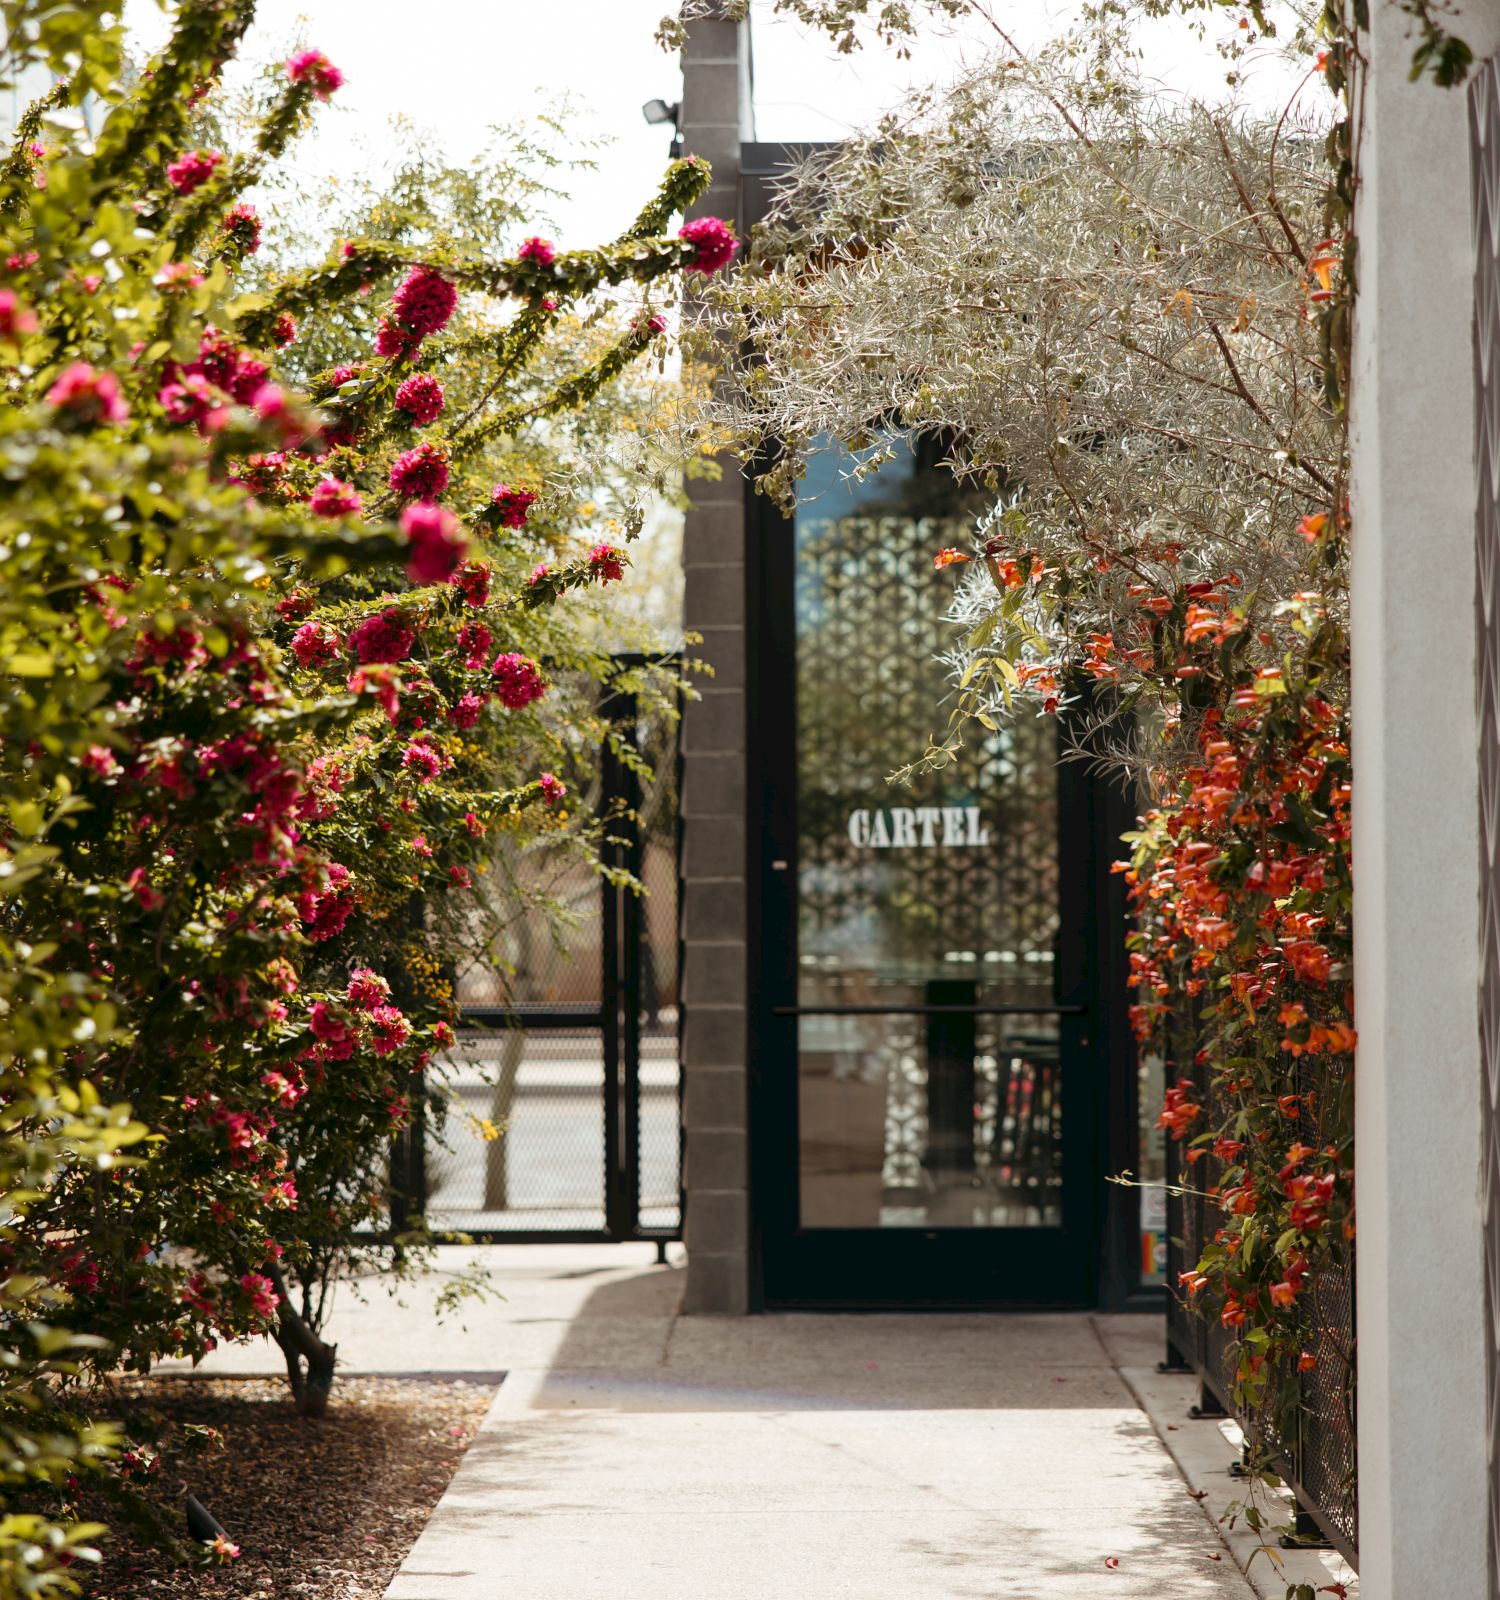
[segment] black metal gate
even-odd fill
[[[682,1232],[679,896],[679,756],[675,722],[631,684],[644,659],[622,656],[602,707],[614,732],[582,773],[589,803],[604,825],[604,863],[642,888],[600,872],[569,844],[502,856],[493,869],[508,874],[520,906],[500,965],[484,963],[458,976],[459,1036],[442,1073],[426,1086],[405,1157],[408,1192],[435,1234],[456,1233],[487,1242],[674,1240]],[[569,913],[566,927],[530,908],[543,895]]]
[[[1201,1408],[1234,1416],[1246,1433],[1266,1446],[1296,1500],[1295,1524],[1298,1537],[1326,1541],[1358,1569],[1358,1496],[1354,1287],[1352,1272],[1327,1275],[1301,1305],[1306,1348],[1316,1355],[1316,1367],[1299,1378],[1299,1400],[1293,1417],[1281,1421],[1263,1413],[1241,1414],[1234,1405],[1229,1371],[1240,1351],[1236,1339],[1219,1321],[1206,1319],[1178,1290],[1179,1274],[1196,1265],[1220,1218],[1218,1203],[1202,1192],[1184,1163],[1180,1144],[1168,1141],[1167,1366],[1195,1371],[1201,1382]],[[1192,1018],[1180,1020],[1173,1058],[1167,1064],[1167,1081],[1190,1080],[1209,1111],[1208,1125],[1216,1124],[1220,1112],[1208,1087],[1208,1070],[1198,1059],[1196,1031]],[[1349,1092],[1348,1080],[1336,1079],[1304,1062],[1296,1074],[1296,1092],[1322,1106]],[[1322,1126],[1305,1110],[1296,1136],[1315,1147],[1323,1141]]]

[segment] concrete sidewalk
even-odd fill
[[[1149,1318],[1108,1320],[1131,1351],[1111,1357],[1095,1319],[1082,1315],[784,1315],[732,1320],[678,1316],[681,1271],[621,1260],[619,1251],[534,1254],[500,1272],[508,1303],[475,1314],[489,1334],[485,1361],[466,1337],[463,1366],[505,1366],[509,1375],[448,1491],[388,1592],[388,1600],[735,1600],[776,1595],[792,1600],[1193,1600],[1254,1594],[1116,1369],[1156,1348],[1160,1326]]]

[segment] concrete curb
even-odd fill
[[[1338,1553],[1311,1550],[1275,1551],[1276,1564],[1253,1532],[1240,1521],[1230,1528],[1223,1520],[1227,1506],[1245,1498],[1245,1485],[1229,1473],[1240,1457],[1240,1434],[1230,1419],[1191,1418],[1188,1410],[1198,1400],[1198,1381],[1191,1375],[1158,1372],[1154,1365],[1141,1365],[1139,1339],[1121,1329],[1120,1322],[1140,1320],[1096,1316],[1091,1319],[1107,1356],[1172,1458],[1191,1492],[1205,1494],[1198,1504],[1260,1600],[1283,1600],[1287,1584],[1310,1583],[1315,1590],[1337,1582],[1345,1584],[1350,1600],[1358,1600],[1358,1577]]]

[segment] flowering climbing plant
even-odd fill
[[[4,6],[9,71],[45,63],[57,86],[26,111],[0,175],[0,355],[9,403],[0,414],[0,816],[0,996],[4,1281],[0,1421],[15,1445],[0,1472],[16,1515],[0,1518],[0,1589],[20,1572],[65,1591],[65,1565],[87,1550],[67,1494],[80,1472],[121,1490],[135,1468],[57,1382],[265,1333],[278,1339],[303,1408],[323,1409],[334,1372],[318,1293],[357,1250],[418,1241],[358,1242],[383,1214],[392,1141],[413,1113],[414,1072],[454,1044],[451,970],[483,943],[505,893],[481,883],[501,842],[571,828],[560,758],[579,743],[566,715],[566,680],[596,655],[568,614],[625,577],[629,529],[594,529],[564,506],[534,433],[608,401],[611,386],[662,338],[656,313],[600,308],[605,292],[637,291],[726,258],[726,230],[670,230],[709,180],[705,164],[680,161],[626,235],[605,249],[503,248],[459,234],[343,238],[313,265],[266,265],[273,234],[253,192],[342,75],[317,50],[285,61],[242,149],[208,139],[221,70],[241,44],[253,7],[230,0],[179,0],[170,44],[142,75],[126,74],[117,6],[98,0],[65,9],[16,0]]]

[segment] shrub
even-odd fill
[[[0,415],[0,793],[8,822],[0,853],[5,953],[0,1174],[6,1185],[2,1425],[11,1432],[8,1474],[38,1492],[109,1452],[110,1436],[83,1423],[61,1377],[207,1351],[218,1338],[274,1333],[306,1409],[325,1404],[333,1366],[312,1307],[291,1304],[288,1273],[310,1285],[337,1267],[378,1212],[392,1135],[409,1113],[410,1072],[449,1038],[441,972],[465,917],[422,909],[434,892],[456,902],[503,830],[548,829],[556,780],[523,764],[516,718],[535,714],[490,699],[494,660],[568,638],[567,624],[540,622],[550,603],[615,571],[582,551],[523,582],[512,502],[474,494],[474,477],[525,421],[585,405],[656,337],[645,321],[534,396],[519,387],[564,306],[609,285],[663,278],[693,263],[699,247],[661,229],[708,181],[703,165],[679,162],[631,232],[606,250],[490,258],[453,245],[361,241],[308,269],[251,285],[262,224],[244,195],[340,80],[316,51],[293,57],[244,150],[201,156],[191,120],[248,26],[251,7],[224,0],[180,0],[172,42],[132,86],[123,81],[120,29],[102,0],[62,9],[19,0],[4,7],[14,66],[42,60],[64,80],[24,117],[0,178],[0,346],[8,403]],[[414,413],[394,395],[459,352],[439,328],[465,293],[510,300],[516,309],[485,346],[500,377],[467,413],[413,444]],[[280,358],[303,326],[395,278],[382,336],[351,352],[361,371],[302,384]],[[44,1592],[83,1535],[62,1506],[56,1520],[0,1523],[0,1591]],[[96,135],[69,108],[91,94]],[[434,504],[446,489],[464,516]]]

